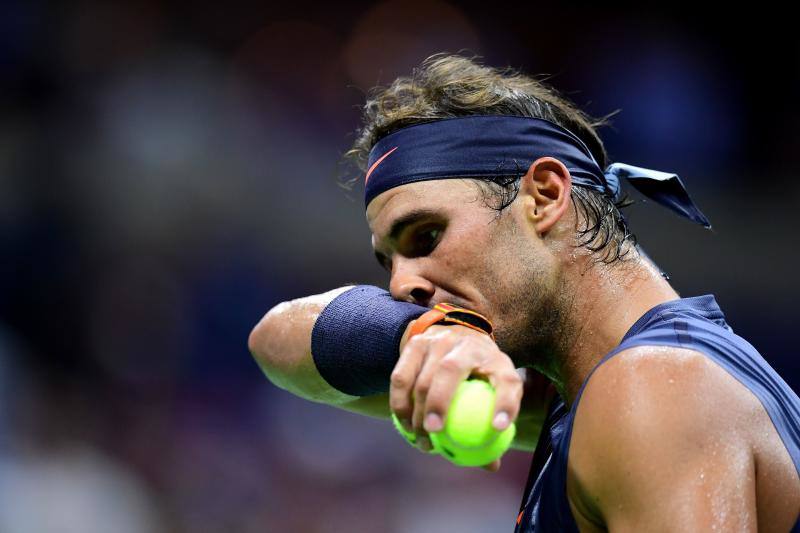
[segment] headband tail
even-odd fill
[[[708,219],[693,202],[678,175],[634,166],[623,163],[613,163],[607,167],[605,174],[610,181],[620,181],[623,177],[640,192],[649,198],[676,213],[694,222],[703,225],[706,229],[711,229],[711,224]]]

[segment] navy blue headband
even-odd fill
[[[480,178],[502,175],[522,175],[527,171],[531,163],[540,157],[551,156],[561,161],[570,172],[573,184],[590,188],[618,199],[621,195],[620,178],[625,178],[644,195],[683,216],[708,228],[712,226],[705,216],[694,204],[679,177],[675,174],[652,170],[621,163],[612,163],[603,172],[586,145],[574,134],[558,125],[543,119],[513,116],[482,115],[438,120],[403,128],[381,139],[371,150],[366,177],[365,206],[383,192],[403,184],[428,180],[459,177]]]

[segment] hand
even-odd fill
[[[391,375],[390,394],[390,407],[407,430],[416,432],[417,447],[428,452],[431,448],[429,433],[443,429],[450,403],[459,384],[471,376],[487,379],[496,390],[496,396],[493,426],[501,431],[518,417],[523,393],[523,380],[508,355],[501,351],[491,338],[484,334],[469,328],[457,325],[434,325],[406,342],[407,332],[400,346],[400,357]],[[492,473],[500,469],[500,459],[482,467]]]

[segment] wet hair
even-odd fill
[[[601,118],[592,118],[544,82],[545,77],[537,79],[509,68],[499,69],[480,64],[476,59],[458,55],[436,54],[428,58],[408,76],[398,77],[389,87],[376,87],[369,94],[363,109],[363,123],[350,150],[345,155],[345,159],[365,171],[370,150],[382,138],[404,127],[447,118],[477,115],[510,115],[546,119],[569,130],[584,142],[602,169],[608,165],[608,155],[595,129],[610,124],[609,119],[616,111]],[[636,238],[631,232],[620,210],[634,202],[625,194],[621,199],[573,183],[571,196],[577,220],[578,245],[590,250],[598,262],[612,263],[623,258],[636,244]],[[477,180],[482,190],[485,204],[500,215],[514,200],[519,192],[520,180],[527,170],[520,168],[518,173]],[[346,183],[352,186],[359,178],[354,178]]]

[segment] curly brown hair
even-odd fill
[[[544,82],[545,76],[537,79],[509,68],[499,69],[480,64],[476,59],[457,55],[437,54],[427,58],[408,76],[398,77],[389,87],[377,87],[371,90],[363,109],[363,125],[357,132],[356,140],[344,157],[364,172],[366,168],[370,150],[382,138],[404,127],[448,118],[478,115],[509,115],[546,119],[569,130],[584,142],[602,169],[608,165],[608,156],[596,129],[610,124],[609,119],[617,110],[601,118],[592,118]],[[584,223],[578,226],[578,246],[584,246],[594,254],[597,261],[611,263],[623,257],[636,246],[636,240],[619,210],[633,203],[627,195],[618,200],[607,194],[574,184],[571,195],[576,217]],[[483,192],[486,205],[500,213],[515,200],[519,190],[520,179],[527,169],[520,169],[520,173],[476,180]],[[358,178],[354,178],[346,183],[352,186]]]

